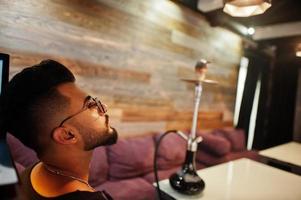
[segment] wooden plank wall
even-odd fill
[[[232,123],[237,77],[237,70],[241,55],[241,38],[227,30],[217,27],[211,27],[203,16],[189,9],[168,0],[29,0],[0,0],[0,51],[11,54],[11,76],[24,67],[32,65],[46,58],[56,59],[70,68],[76,75],[79,85],[86,89],[93,95],[99,96],[110,108],[110,112],[113,123],[120,131],[122,136],[134,135],[173,129],[189,129],[191,124],[193,105],[194,87],[179,80],[181,77],[193,75],[195,62],[202,57],[212,61],[207,77],[220,81],[219,86],[204,86],[200,110],[199,127],[205,129],[228,125]]]

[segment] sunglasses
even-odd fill
[[[74,117],[84,111],[88,109],[95,108],[97,108],[98,114],[102,116],[107,112],[107,107],[106,105],[101,103],[101,101],[96,98],[90,97],[92,96],[87,96],[84,101],[83,107],[79,111],[74,114],[71,115],[67,117],[60,123],[59,127],[62,127],[65,122],[70,119]]]

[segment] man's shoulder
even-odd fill
[[[81,191],[76,191],[74,192],[68,193],[55,198],[55,200],[80,200],[84,199],[95,200],[113,200],[112,197],[105,192],[95,191],[97,192]]]
[[[80,200],[84,199],[95,200],[113,200],[113,199],[109,194],[104,191],[97,191],[93,192],[76,190],[76,191],[57,196],[58,197],[52,197],[50,198],[44,197],[40,195],[36,192],[32,186],[32,184],[30,178],[31,173],[33,169],[38,163],[35,164],[25,169],[20,175],[20,180],[21,182],[19,187],[20,189],[20,200],[26,200],[25,196],[26,197],[31,197],[27,199],[46,200]]]
[[[99,191],[93,192],[76,190],[76,191],[68,193],[55,197],[50,198],[44,197],[38,194],[33,188],[30,179],[30,175],[33,168],[36,164],[33,165],[25,169],[20,175],[20,180],[21,182],[19,186],[19,194],[20,198],[17,199],[24,200],[30,199],[43,200],[80,200],[84,199],[95,200],[113,200],[113,199],[109,194],[104,191]]]
[[[30,175],[32,170],[34,166],[38,164],[40,162],[36,163],[26,168],[19,174],[20,180],[20,186],[29,185],[31,185],[30,180]]]

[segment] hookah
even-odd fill
[[[180,193],[188,195],[194,195],[199,194],[203,191],[205,187],[205,183],[202,178],[197,175],[195,164],[195,158],[198,145],[203,139],[201,136],[196,136],[198,114],[200,102],[202,91],[202,84],[205,83],[213,84],[217,83],[216,81],[205,79],[206,73],[208,68],[207,65],[209,62],[203,59],[201,59],[196,63],[195,68],[195,77],[181,80],[186,82],[195,84],[195,101],[191,132],[188,136],[181,131],[173,130],[168,131],[163,134],[159,140],[156,146],[154,166],[155,166],[155,177],[157,184],[157,189],[160,199],[161,194],[158,181],[158,177],[156,172],[157,168],[156,163],[156,155],[159,144],[162,138],[167,134],[173,132],[177,134],[187,141],[187,146],[186,155],[184,163],[182,167],[179,171],[175,173],[170,176],[169,181],[171,187]]]

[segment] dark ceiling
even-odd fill
[[[209,18],[216,18],[216,16],[229,20],[240,23],[246,26],[259,26],[275,24],[288,22],[292,22],[301,21],[301,0],[272,0],[272,5],[265,13],[260,15],[243,18],[236,17],[232,17],[222,11],[222,8],[211,11],[205,13],[201,11],[197,8],[198,0],[174,0],[181,3],[190,8],[203,14]]]
[[[262,26],[275,24],[291,22],[301,21],[301,1],[299,0],[272,0],[272,5],[265,13],[260,15],[243,18],[232,17],[222,12],[222,8],[214,12],[216,13],[220,13],[222,17],[226,17],[231,20],[241,23],[247,26]]]
[[[243,25],[245,27],[268,27],[272,25],[280,25],[295,22],[299,22],[298,26],[294,27],[300,32],[300,34],[288,35],[290,36],[285,35],[275,38],[265,38],[261,40],[256,42],[261,44],[281,46],[285,45],[290,47],[295,46],[299,43],[301,43],[301,0],[272,0],[272,5],[265,13],[260,15],[243,18],[237,17],[233,17],[223,12],[222,7],[208,12],[203,12],[198,9],[198,1],[205,1],[205,0],[174,0],[174,1],[182,4],[204,15],[212,26],[221,26],[239,34],[252,40],[252,36],[246,36],[239,32],[235,27]],[[285,28],[282,32],[286,32]],[[207,2],[211,2],[208,0],[206,0]]]

